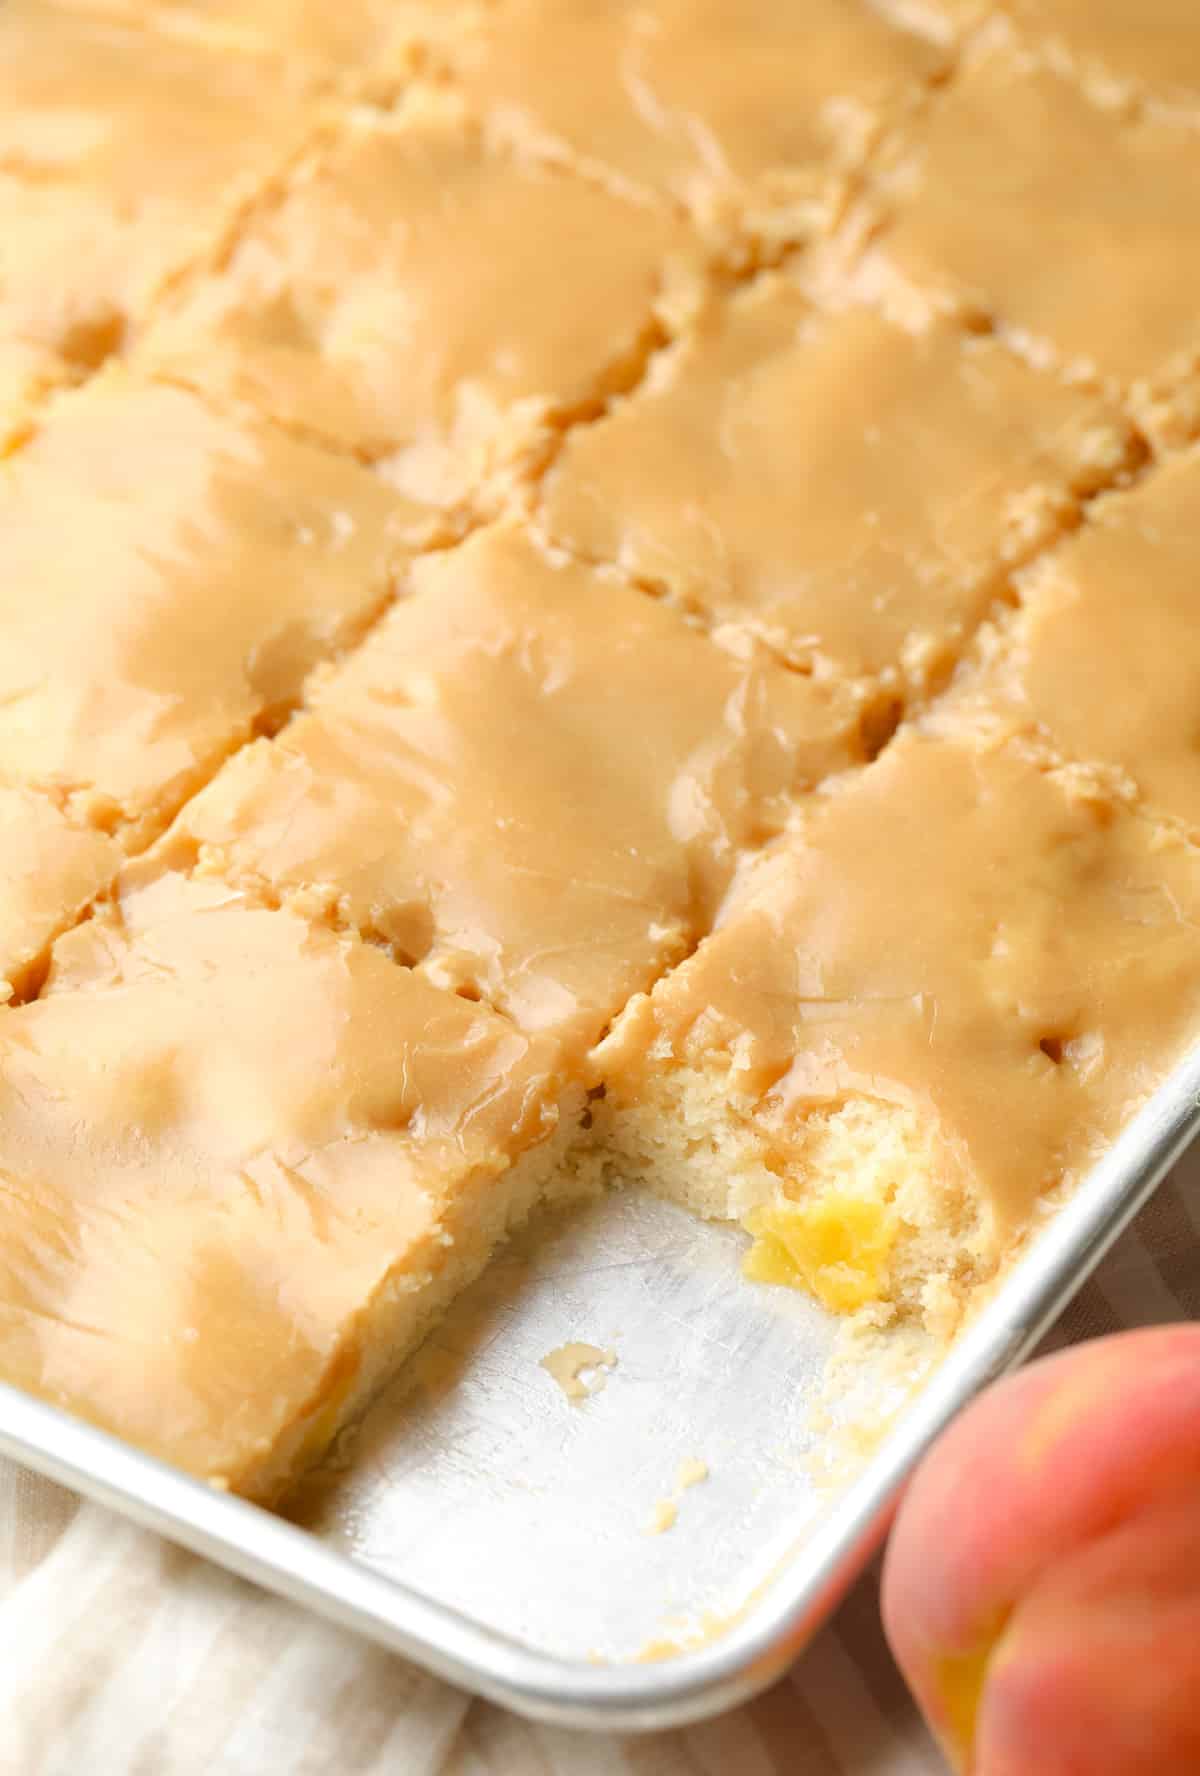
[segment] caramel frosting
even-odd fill
[[[0,336],[0,461],[29,434],[35,415],[53,391],[70,385],[74,378],[71,368],[52,351],[32,343]]]
[[[1125,0],[1005,0],[1026,44],[1036,46],[1056,65],[1071,74],[1102,102],[1119,103],[1144,95],[1161,103],[1183,107],[1200,116],[1200,42],[1193,0],[1145,0],[1134,8]]]
[[[1075,377],[1098,378],[1131,391],[1147,424],[1179,424],[1157,411],[1164,389],[1191,378],[1182,424],[1200,426],[1200,397],[1194,385],[1200,351],[1200,326],[1191,292],[1200,276],[1200,236],[1179,221],[1200,211],[1200,157],[1194,124],[1145,106],[1120,115],[1091,101],[1074,82],[1001,45],[968,64],[892,158],[882,184],[884,213],[891,220],[876,250],[887,275],[932,300],[999,324],[1029,354],[1053,363]]]
[[[898,9],[910,25],[947,42],[960,43],[982,24],[987,23],[995,29],[997,24],[996,0],[899,0]]]
[[[1098,501],[1087,526],[1029,573],[1022,587],[1025,603],[1009,644],[983,674],[983,689],[997,692],[1013,713],[1037,724],[1062,756],[1104,764],[1129,777],[1149,803],[1200,833],[1200,658],[1193,643],[1197,614],[1197,515],[1200,511],[1200,452],[1193,450],[1165,464],[1136,489]]]
[[[401,558],[402,520],[390,491],[358,465],[290,439],[248,415],[223,416],[184,390],[147,382],[114,367],[55,405],[36,434],[3,465],[0,494],[0,783],[43,789],[70,800],[74,819],[101,825],[166,818],[230,749],[292,707],[316,661],[355,639],[389,597]]]
[[[919,1318],[938,1337],[1158,1082],[1200,1019],[1200,772],[1196,771],[1195,548],[1200,503],[1199,48],[1184,0],[1047,0],[107,0],[103,0],[0,0],[0,1374],[217,1483],[268,1498],[324,1449],[526,1213],[615,1169],[749,1231],[748,1276],[805,1287],[833,1310]]]
[[[461,28],[447,33],[441,7],[430,6],[431,27],[409,33],[450,65],[456,83],[495,129],[649,199],[684,205],[699,221],[720,231],[757,234],[773,240],[803,237],[830,225],[845,199],[847,175],[859,166],[884,125],[906,115],[947,64],[942,45],[895,22],[898,9],[866,0],[806,0],[802,22],[792,0],[614,0],[604,5],[562,5],[559,0],[500,0],[499,4],[457,9]]]
[[[394,0],[68,0],[72,9],[175,35],[194,44],[269,58],[278,57],[340,72],[371,64],[394,41],[397,13],[404,14],[404,4]]]
[[[50,799],[25,789],[7,787],[0,783],[0,1004],[26,987],[28,973],[40,960],[53,936],[69,924],[115,875],[122,859],[119,844],[106,833],[74,825]]]
[[[385,458],[388,477],[410,500],[451,508],[536,462],[559,424],[598,407],[606,393],[632,379],[667,321],[676,322],[699,297],[700,253],[680,223],[527,159],[491,149],[456,101],[427,94],[410,99],[393,119],[350,119],[331,149],[292,184],[285,198],[245,230],[226,269],[204,282],[148,338],[144,359],[207,390],[223,390],[292,425],[373,458]]]
[[[3,1014],[0,1036],[0,1371],[12,1380],[208,1478],[253,1489],[281,1440],[353,1385],[371,1305],[384,1293],[417,1293],[451,1260],[458,1220],[484,1210],[493,1183],[553,1126],[546,1050],[488,1011],[435,989],[364,944],[245,903],[227,888],[171,876],[125,894],[118,913],[83,926],[61,942],[49,989],[38,1002]]]
[[[717,1076],[735,1116],[758,1127],[771,1166],[783,1180],[806,1117],[860,1099],[914,1111],[937,1136],[927,1193],[960,1190],[982,1207],[992,1256],[1023,1226],[1040,1193],[1087,1163],[1166,1073],[1200,1016],[1200,853],[1155,824],[1073,792],[1071,779],[1040,768],[1014,746],[908,730],[874,765],[806,810],[794,839],[768,859],[731,898],[720,927],[691,960],[629,1008],[597,1055],[611,1099],[628,1102],[655,1072],[686,1064]]]
[[[490,1000],[526,1029],[553,1029],[575,1051],[589,1042],[629,998],[690,950],[709,927],[742,852],[781,828],[794,799],[817,780],[861,758],[866,710],[854,690],[812,681],[781,668],[760,651],[725,652],[665,607],[595,570],[543,556],[519,531],[504,527],[481,532],[457,550],[425,558],[414,567],[405,596],[358,653],[319,688],[314,711],[234,758],[187,808],[160,850],[169,862],[196,858],[224,878],[291,897],[308,911],[369,934],[433,981]]]
[[[1131,428],[1112,407],[1030,371],[992,339],[970,339],[940,322],[910,333],[863,306],[819,313],[787,278],[764,278],[710,314],[658,363],[644,387],[599,423],[574,433],[546,482],[540,520],[554,538],[592,559],[616,562],[633,578],[722,623],[750,629],[795,662],[855,675],[880,674],[922,689],[944,672],[993,600],[1005,593],[1007,572],[1078,516],[1080,498],[1113,479],[1136,454]]]
[[[36,0],[5,0],[0,19],[0,333],[51,346],[87,369],[118,347],[170,279],[214,247],[237,211],[297,150],[311,127],[306,108],[280,67],[134,30]]]

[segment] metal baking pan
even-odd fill
[[[395,1398],[382,1400],[306,1500],[306,1528],[219,1493],[15,1390],[0,1387],[0,1451],[239,1573],[525,1715],[574,1727],[656,1730],[699,1719],[747,1699],[782,1674],[881,1542],[905,1477],[933,1438],[978,1389],[1027,1354],[1145,1202],[1200,1126],[1200,1051],[1182,1065],[1067,1204],[1040,1232],[1001,1290],[910,1399],[890,1362],[843,1373],[842,1418],[900,1408],[884,1440],[863,1455],[817,1411],[836,1328],[812,1303],[788,1291],[747,1286],[738,1274],[739,1237],[632,1191],[551,1219],[503,1254],[417,1357]],[[539,1359],[573,1341],[616,1353],[602,1389],[571,1402]],[[709,1478],[679,1491],[680,1466],[702,1463]]]

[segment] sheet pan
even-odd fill
[[[303,1495],[293,1522],[211,1489],[18,1391],[0,1386],[0,1451],[466,1687],[531,1717],[576,1727],[631,1730],[673,1727],[737,1704],[781,1675],[882,1542],[905,1478],[926,1447],[979,1388],[1027,1355],[1200,1128],[1200,1051],[1183,1064],[1061,1211],[1048,1221],[988,1307],[930,1371],[919,1341],[873,1345],[828,1371],[839,1329],[810,1302],[788,1291],[749,1287],[738,1274],[739,1237],[632,1191],[549,1219],[505,1253]],[[570,1399],[559,1382],[575,1365],[552,1354],[591,1345],[605,1361],[581,1371],[582,1398]]]

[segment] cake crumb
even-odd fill
[[[646,1533],[654,1535],[662,1534],[674,1527],[678,1520],[679,1503],[685,1491],[708,1480],[710,1471],[706,1462],[692,1457],[683,1463],[678,1472],[675,1489],[670,1497],[657,1501],[654,1514]]]
[[[676,1484],[677,1492],[682,1492],[706,1481],[709,1477],[710,1471],[706,1462],[692,1457],[681,1465]]]
[[[540,1365],[553,1379],[570,1402],[578,1404],[602,1391],[611,1372],[616,1368],[618,1359],[615,1351],[580,1342],[568,1342],[552,1351],[540,1360]]]
[[[678,1507],[673,1498],[657,1500],[653,1517],[647,1533],[656,1535],[664,1533],[674,1527],[678,1518]]]

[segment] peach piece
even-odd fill
[[[1200,1761],[1200,1325],[1122,1334],[1042,1362],[992,1390],[951,1429],[920,1470],[901,1509],[889,1551],[884,1586],[884,1620],[896,1655],[928,1717],[959,1768],[976,1776],[1051,1776],[1196,1776]]]

